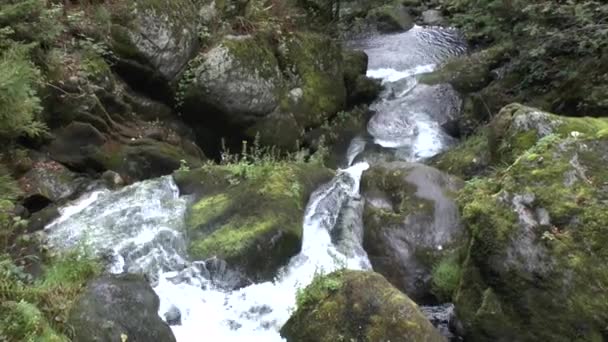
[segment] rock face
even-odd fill
[[[447,300],[457,284],[457,279],[444,279],[447,271],[451,271],[450,277],[456,277],[460,274],[454,259],[457,251],[465,241],[457,206],[454,200],[455,193],[463,186],[461,181],[438,170],[421,164],[395,162],[380,164],[365,172],[362,181],[362,193],[366,200],[364,215],[364,246],[375,270],[383,275],[394,285],[416,300],[432,301],[432,294]],[[443,277],[435,280],[432,276]],[[454,269],[445,270],[446,266]]]
[[[331,172],[323,167],[313,164],[279,163],[268,165],[241,165],[215,166],[209,165],[193,171],[176,173],[175,179],[183,194],[194,194],[197,199],[187,213],[187,223],[190,255],[195,259],[204,260],[214,257],[226,260],[229,265],[256,281],[269,280],[274,277],[278,268],[299,252],[301,247],[303,211],[310,194],[321,182],[328,180],[331,176]]]
[[[110,46],[118,57],[119,61],[118,68],[126,78],[135,81],[161,81],[171,83],[186,66],[188,62],[195,54],[198,48],[197,23],[198,10],[193,2],[186,0],[180,0],[168,2],[149,0],[137,0],[123,6],[121,16],[112,22],[110,38]]]
[[[414,21],[408,12],[408,8],[398,2],[395,2],[378,8],[376,8],[369,12],[368,16],[368,20],[375,24],[376,28],[381,32],[388,33],[410,30],[414,25]]]
[[[315,278],[312,284],[298,294],[298,308],[281,330],[281,335],[289,341],[300,342],[365,341],[363,342],[383,341],[403,342],[410,341],[445,341],[420,311],[416,304],[395,288],[380,275],[372,272],[348,271],[341,271],[332,274]]]
[[[174,342],[175,338],[169,327],[158,315],[159,299],[146,280],[138,275],[119,275],[105,276],[90,283],[84,293],[71,310],[68,323],[74,328],[74,341],[83,341],[107,342],[122,341],[126,335],[128,341],[135,341],[142,342],[147,341]]]
[[[601,290],[608,286],[608,275],[603,263],[608,253],[605,229],[608,225],[606,210],[608,176],[605,165],[608,160],[607,120],[584,118],[565,118],[517,105],[506,107],[502,115],[510,114],[509,125],[501,143],[517,152],[518,156],[509,167],[495,174],[468,184],[459,197],[464,222],[471,237],[460,285],[455,297],[457,313],[466,332],[467,341],[540,341],[601,340],[606,338],[608,292]]]
[[[535,145],[539,139],[553,134],[563,138],[573,135],[593,135],[602,130],[608,128],[608,120],[600,118],[580,117],[564,117],[545,112],[538,109],[516,104],[510,104],[502,109],[485,129],[467,139],[457,147],[445,153],[434,160],[433,165],[447,172],[465,178],[470,178],[483,172],[487,166],[511,164],[524,152]]]
[[[256,121],[256,117],[262,117],[273,111],[278,105],[282,81],[277,61],[268,42],[260,37],[248,36],[234,36],[225,38],[221,43],[204,54],[200,59],[200,64],[194,66],[188,71],[192,73],[192,82],[186,91],[186,101],[194,101],[197,106],[201,106],[218,115],[222,115],[229,125],[246,126]],[[200,113],[200,115],[209,115],[209,113]]]
[[[240,144],[242,138],[255,138],[258,134],[263,145],[275,145],[283,149],[293,150],[297,139],[301,138],[303,131],[312,127],[318,127],[344,109],[347,103],[347,92],[345,71],[347,62],[360,65],[360,61],[353,59],[343,61],[342,48],[328,36],[309,32],[297,32],[279,37],[279,43],[271,41],[264,34],[226,37],[217,45],[193,60],[180,82],[184,101],[183,111],[188,121],[199,127],[199,135],[216,136],[216,141],[227,135],[236,136],[235,143]],[[366,73],[354,66],[348,79],[353,93],[360,92],[353,102],[362,97],[369,97],[369,85],[357,78]]]
[[[87,179],[72,172],[62,165],[54,161],[46,159],[41,159],[33,163],[32,168],[20,178],[18,182],[24,194],[24,206],[32,213],[44,208],[47,204],[66,199],[84,189],[87,183]]]

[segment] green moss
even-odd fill
[[[275,271],[301,249],[303,211],[309,195],[320,182],[328,178],[330,174],[327,170],[314,164],[290,162],[259,161],[255,163],[243,162],[225,165],[206,165],[200,169],[186,172],[179,172],[176,179],[181,189],[191,189],[201,196],[188,211],[187,224],[191,242],[189,248],[191,255],[196,259],[204,259],[215,256],[225,259],[231,264],[242,268],[249,275],[256,279],[266,280],[273,277]]]
[[[327,275],[317,275],[311,284],[298,294],[298,308],[281,330],[281,335],[291,341],[313,342],[358,341],[370,342],[375,341],[442,341],[441,337],[421,313],[415,303],[388,283],[381,275],[371,272],[349,271],[343,270]]]
[[[488,139],[486,133],[480,133],[467,138],[457,146],[433,159],[431,165],[441,170],[464,179],[468,179],[477,174],[482,172],[488,165],[490,160],[490,153]]]
[[[0,259],[0,298],[2,302],[0,306],[0,337],[13,341],[68,341],[71,332],[70,327],[66,325],[68,312],[71,306],[81,292],[86,283],[101,272],[102,267],[98,261],[82,251],[74,251],[69,253],[56,256],[45,261],[43,269],[44,273],[40,279],[32,280],[21,268],[14,265],[11,260],[4,257]]]
[[[460,196],[464,222],[472,236],[461,284],[456,296],[457,310],[469,328],[470,337],[475,340],[501,338],[516,340],[542,340],[565,341],[574,339],[592,341],[602,334],[608,320],[604,295],[595,290],[608,285],[608,272],[596,263],[607,254],[605,228],[608,224],[608,216],[602,208],[606,196],[605,189],[597,185],[608,181],[608,175],[605,171],[605,156],[608,151],[608,140],[590,137],[602,123],[586,118],[575,118],[576,126],[581,130],[590,123],[593,128],[577,138],[567,137],[570,127],[561,133],[558,126],[555,133],[540,139],[508,168],[498,171],[488,179],[470,181]],[[548,225],[539,223],[528,229],[527,238],[522,237],[522,225],[513,208],[512,199],[516,194],[532,194],[533,202],[526,204],[528,213],[534,213],[541,208],[547,212],[550,221]],[[518,259],[518,253],[540,253],[542,260],[532,257]],[[521,239],[530,239],[527,246]]]
[[[346,91],[344,81],[344,75],[342,67],[342,58],[341,49],[327,36],[311,33],[304,33],[300,32],[289,38],[286,44],[286,54],[282,63],[289,68],[293,68],[300,79],[300,87],[303,91],[303,97],[295,103],[286,96],[281,100],[281,109],[294,114],[299,124],[304,127],[319,126],[327,119],[331,117],[344,108],[346,101]]]
[[[314,306],[332,294],[341,289],[343,282],[340,271],[326,276],[317,274],[314,278],[311,284],[310,284],[304,289],[299,289],[297,293],[296,301],[298,309],[302,309],[308,306]]]
[[[251,38],[247,37],[243,38],[224,39],[221,44],[226,47],[237,62],[244,64],[246,70],[250,70],[257,73],[266,80],[277,82],[281,79],[278,73],[278,63],[274,53],[270,44],[263,35],[257,35]]]
[[[188,220],[187,225],[190,227],[197,227],[207,222],[210,222],[219,217],[231,204],[230,199],[224,194],[218,194],[203,199],[196,203],[191,209],[192,214],[188,216]]]
[[[462,274],[461,264],[460,261],[456,255],[446,255],[433,267],[432,274],[432,280],[433,292],[437,298],[446,301],[450,301],[459,284]]]
[[[243,253],[248,253],[261,237],[266,235],[276,229],[279,222],[277,217],[250,217],[243,219],[234,219],[219,228],[208,236],[201,240],[195,241],[190,248],[190,252],[194,258],[202,258],[216,256],[223,259],[232,260],[235,258],[243,257]],[[290,232],[296,230],[297,224],[290,228],[287,226],[281,227]],[[282,225],[287,221],[281,220]]]

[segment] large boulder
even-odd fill
[[[283,162],[254,164],[242,163],[227,166],[209,165],[190,171],[177,172],[174,176],[182,194],[194,194],[196,199],[188,211],[186,221],[190,254],[194,259],[201,260],[216,257],[227,261],[229,265],[254,280],[260,281],[272,279],[279,268],[300,251],[301,245],[304,210],[311,192],[321,183],[329,179],[332,174],[328,169],[313,163],[304,164]]]
[[[64,166],[54,161],[44,158],[40,158],[32,164],[32,168],[17,180],[23,193],[23,204],[32,213],[42,209],[49,204],[70,198],[83,190],[88,183],[87,179],[69,170]]]
[[[110,30],[108,42],[118,61],[116,68],[133,84],[147,84],[151,81],[159,85],[165,86],[173,82],[198,50],[198,35],[197,26],[199,9],[194,2],[187,0],[180,0],[168,2],[149,0],[138,0],[125,3],[120,3],[110,6],[115,13],[112,17],[110,23],[100,23],[101,27],[110,24]]]
[[[335,43],[329,36],[307,32],[300,32],[294,35],[286,37],[279,48],[281,62],[287,70],[291,71],[292,75],[288,81],[291,96],[284,97],[281,102],[281,111],[292,113],[301,127],[306,128],[314,126],[319,126],[345,107],[346,101],[346,94],[342,50],[339,44]],[[295,92],[298,96],[293,96]]]
[[[357,271],[340,271],[324,276],[316,277],[312,283],[297,295],[297,309],[281,330],[281,335],[289,341],[306,342],[359,341],[365,342],[384,341],[401,342],[418,341],[425,342],[445,340],[423,315],[416,304],[377,273]]]
[[[434,159],[432,163],[435,167],[450,173],[467,179],[487,172],[489,166],[498,167],[511,164],[524,152],[535,145],[539,139],[553,134],[563,137],[583,135],[592,136],[599,131],[608,128],[608,120],[602,118],[582,117],[566,117],[553,114],[534,108],[514,103],[504,107],[487,126],[475,135],[468,138],[459,145]]]
[[[608,178],[605,165],[608,161],[608,121],[588,118],[563,118],[517,105],[520,110],[528,113],[511,121],[511,126],[527,127],[532,130],[524,135],[516,134],[517,147],[528,146],[508,168],[468,184],[459,197],[464,223],[471,237],[460,285],[455,297],[457,313],[469,341],[600,341],[608,337],[608,292],[603,290],[608,286],[608,274],[604,266],[608,253],[606,202]]]
[[[375,270],[383,275],[395,286],[417,301],[433,301],[434,297],[443,300],[449,300],[457,284],[459,273],[457,261],[459,250],[465,241],[464,232],[460,222],[458,207],[454,200],[454,194],[463,186],[461,181],[438,170],[421,164],[397,162],[379,164],[365,172],[362,179],[362,193],[366,200],[364,212],[364,247]]]
[[[309,32],[297,32],[278,36],[278,44],[264,34],[225,37],[222,41],[193,60],[180,81],[179,97],[183,97],[183,112],[186,119],[196,127],[199,136],[205,136],[219,148],[221,138],[226,138],[228,147],[239,148],[242,140],[258,138],[263,145],[273,145],[285,150],[294,150],[304,131],[312,127],[318,127],[346,107],[347,93],[341,46],[326,35]],[[370,84],[356,78],[361,68],[358,64],[352,74],[352,90],[361,93],[357,98],[369,98]]]
[[[390,33],[410,30],[415,25],[414,20],[409,13],[408,8],[397,1],[374,9],[370,11],[367,17],[367,20],[374,24],[379,31],[385,33]]]
[[[183,80],[185,109],[196,120],[212,122],[222,121],[226,124],[243,127],[249,125],[272,112],[278,105],[283,82],[276,57],[269,42],[263,36],[228,36],[217,45],[193,61]]]
[[[68,322],[73,329],[74,335],[73,340],[77,342],[105,342],[126,341],[143,342],[147,341],[170,342],[176,341],[170,327],[158,316],[159,298],[145,279],[137,275],[125,274],[105,276],[91,282],[71,309]]]
[[[151,138],[112,139],[89,124],[75,122],[58,131],[56,139],[48,146],[47,150],[53,159],[79,171],[100,171],[111,170],[117,172],[127,181],[131,182],[170,174],[184,164],[194,167],[200,166],[204,156],[194,144],[179,140],[172,143]],[[173,131],[160,129],[161,135],[165,136]],[[145,131],[144,127],[139,128]]]

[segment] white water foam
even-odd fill
[[[263,342],[283,341],[278,332],[295,308],[297,289],[306,287],[319,272],[328,273],[343,267],[350,269],[372,269],[366,254],[348,255],[341,253],[331,240],[330,233],[336,224],[340,207],[350,198],[358,196],[361,174],[370,166],[365,163],[360,163],[338,173],[335,179],[319,189],[313,194],[307,207],[304,222],[302,251],[280,272],[275,281],[251,285],[239,290],[228,292],[212,287],[204,289],[200,282],[174,284],[169,279],[178,274],[174,272],[163,274],[158,285],[155,289],[161,300],[160,315],[174,305],[180,309],[182,316],[182,325],[172,327],[177,340],[181,342],[200,341],[203,334],[206,340],[227,342],[240,341]]]
[[[338,224],[341,211],[349,202],[359,197],[359,183],[363,172],[370,166],[366,163],[358,163],[347,169],[338,171],[334,179],[314,192],[307,206],[303,223],[303,240],[301,253],[293,258],[279,273],[275,281],[255,284],[233,291],[222,290],[222,284],[209,279],[209,273],[202,272],[205,262],[188,262],[183,231],[188,198],[179,197],[178,189],[170,176],[141,182],[113,192],[106,190],[94,191],[60,210],[62,216],[46,227],[50,242],[55,248],[66,249],[85,243],[95,252],[114,257],[113,272],[143,272],[155,280],[155,290],[160,299],[159,315],[163,317],[174,305],[181,311],[181,325],[171,327],[179,342],[200,341],[203,336],[205,340],[228,342],[235,341],[254,341],[265,342],[282,341],[279,330],[295,308],[297,290],[306,287],[318,273],[328,273],[341,268],[356,269],[372,269],[369,261],[361,246],[362,236],[361,229],[341,233],[348,245],[332,241],[331,234]]]

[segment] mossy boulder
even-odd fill
[[[192,121],[196,121],[245,127],[270,113],[278,106],[283,82],[278,63],[269,41],[263,35],[227,36],[218,44],[192,61],[188,70],[181,80],[184,94],[185,111]]]
[[[241,271],[255,281],[270,280],[276,275],[276,271],[300,251],[301,245],[304,210],[311,192],[319,185],[331,177],[332,172],[319,165],[282,162],[267,162],[260,164],[206,165],[199,169],[174,174],[176,181],[183,194],[194,193],[197,199],[188,210],[186,222],[189,241],[189,250],[192,257],[199,260],[217,257],[227,261],[230,266]]]
[[[71,171],[64,166],[54,161],[44,158],[40,158],[33,162],[31,169],[19,178],[18,182],[20,187],[23,192],[23,204],[31,213],[39,211],[49,204],[68,199],[76,195],[85,188],[88,183],[88,179]]]
[[[191,58],[195,55],[198,48],[198,37],[197,26],[199,9],[195,2],[187,0],[179,0],[170,2],[154,0],[135,0],[137,1],[121,2],[97,9],[99,13],[112,12],[105,15],[98,15],[96,19],[101,31],[109,27],[108,42],[110,47],[118,59],[117,68],[132,84],[144,84],[151,81],[156,83],[166,85],[173,82],[184,69]],[[110,22],[98,22],[104,18]]]
[[[432,302],[438,300],[449,300],[455,287],[454,281],[442,279],[433,279],[435,269],[443,264],[444,270],[459,275],[458,266],[448,271],[445,267],[455,264],[447,262],[458,258],[458,253],[466,241],[455,199],[457,192],[463,185],[461,181],[438,170],[421,164],[397,162],[379,164],[365,172],[362,179],[362,193],[366,200],[364,212],[364,247],[375,270],[383,275],[395,286],[417,301]],[[445,274],[437,273],[439,277],[445,276]]]
[[[71,310],[68,323],[72,326],[74,334],[73,341],[101,341],[105,342],[130,340],[135,341],[147,341],[174,342],[175,338],[169,326],[158,315],[159,299],[149,284],[142,276],[130,274],[104,276],[91,282]]]
[[[297,298],[298,308],[281,330],[281,335],[289,341],[308,342],[362,341],[368,342],[379,341],[425,341],[427,342],[445,340],[420,311],[417,305],[405,295],[392,286],[385,278],[375,272],[351,271],[340,271],[328,275],[316,277],[311,284],[299,293]]]
[[[281,99],[280,110],[294,115],[299,125],[304,128],[319,126],[346,106],[346,92],[342,50],[341,46],[326,35],[310,32],[299,32],[286,37],[279,48],[280,61],[284,68],[292,74],[288,81],[290,91]],[[361,69],[361,65],[352,67]]]
[[[368,64],[368,57],[366,53],[362,51],[350,50],[345,50],[343,53],[344,77],[347,94],[347,102],[349,106],[372,102],[379,94],[382,90],[381,81],[369,78],[366,76]]]
[[[130,182],[154,178],[170,174],[181,166],[185,166],[194,168],[202,165],[204,157],[195,145],[190,149],[185,146],[175,145],[152,139],[144,138],[132,141],[122,144],[111,142],[104,145],[98,151],[95,156],[104,169],[117,172],[125,181]]]
[[[489,84],[496,75],[492,75],[491,71],[498,66],[506,59],[509,53],[514,48],[510,45],[506,44],[497,46],[468,55],[456,57],[449,61],[439,69],[433,72],[421,75],[419,79],[420,82],[431,85],[445,83],[449,83],[458,91],[464,94],[475,92],[480,90]]]
[[[367,20],[373,23],[380,32],[387,33],[406,31],[410,29],[414,26],[414,20],[410,15],[406,6],[405,6],[398,1],[393,1],[395,2],[373,9],[368,13]]]
[[[535,145],[542,138],[553,134],[563,138],[571,136],[593,136],[602,131],[608,130],[608,119],[587,117],[565,117],[545,112],[538,109],[517,104],[511,104],[504,107],[487,126],[475,135],[468,138],[458,146],[434,159],[432,164],[440,169],[464,178],[469,178],[484,173],[491,166],[500,168],[512,163],[524,152]]]
[[[564,137],[557,133],[546,135],[521,154],[511,166],[487,177],[470,181],[458,198],[462,213],[463,221],[471,237],[461,281],[455,297],[457,313],[469,341],[602,341],[607,337],[608,315],[608,292],[603,290],[608,286],[608,273],[604,265],[608,254],[606,202],[608,198],[606,164],[608,160],[608,142],[605,128],[596,129],[603,126],[584,124],[567,130],[579,132],[594,126],[596,130]],[[560,126],[555,126],[552,130],[559,133]]]

